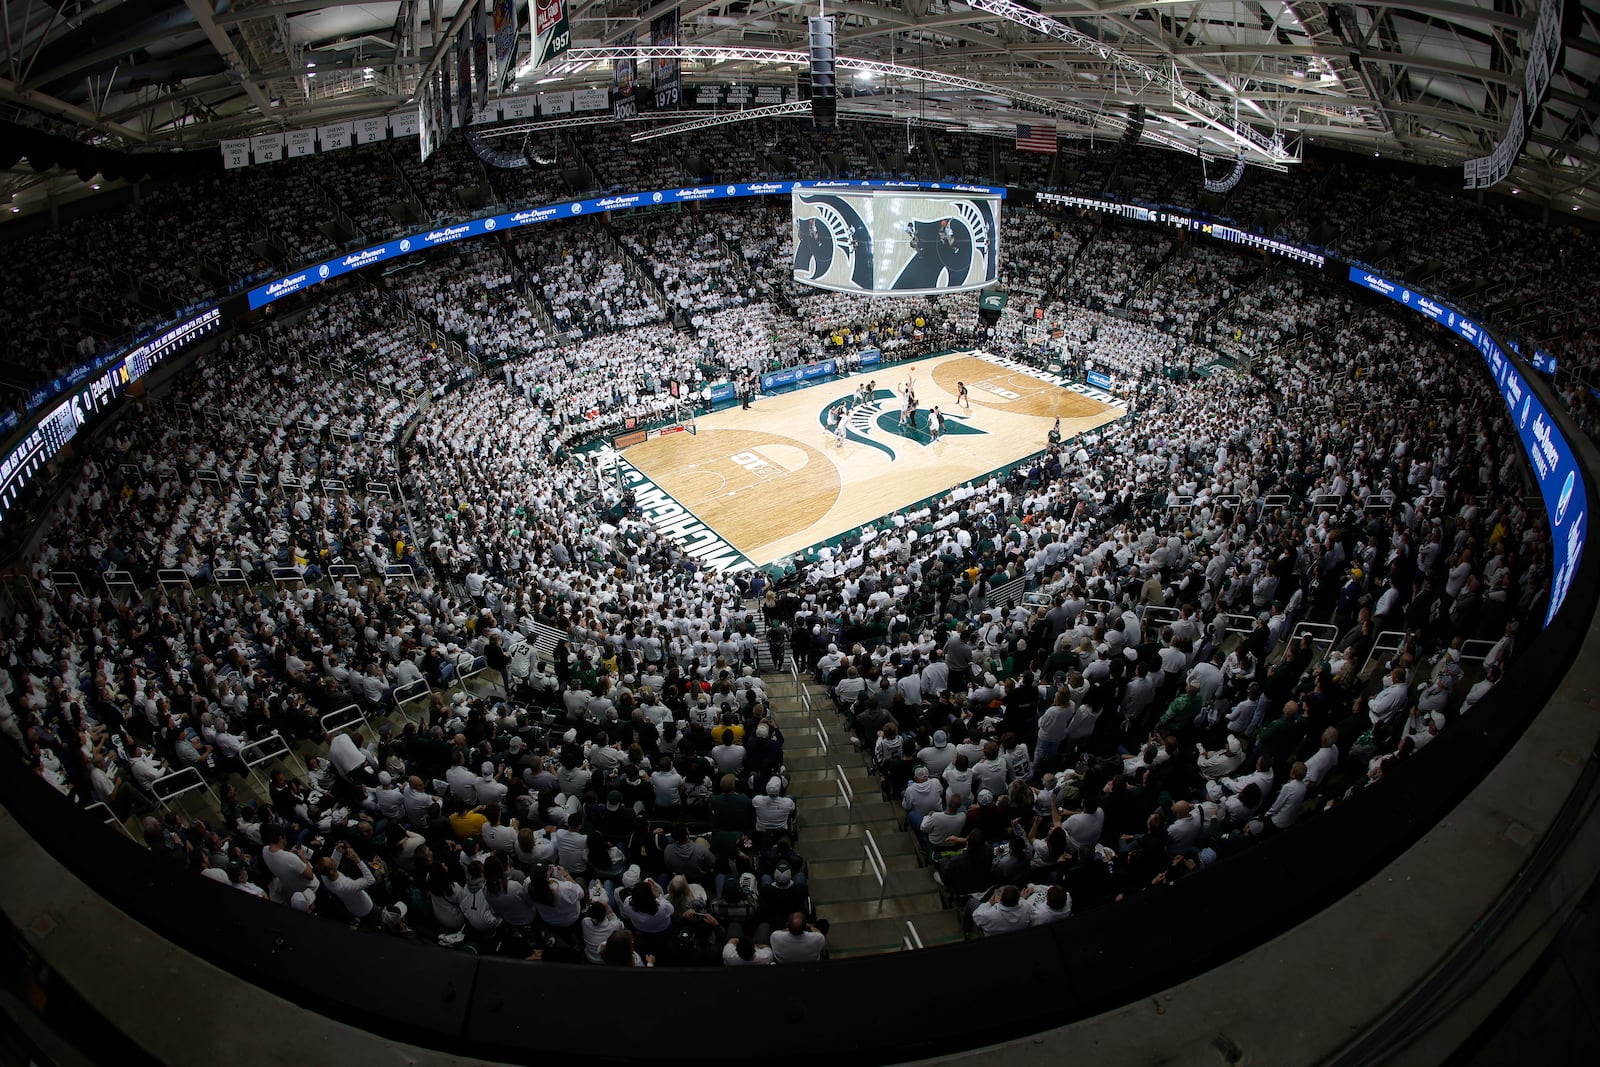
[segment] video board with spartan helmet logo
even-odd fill
[[[907,296],[978,289],[999,281],[999,199],[998,195],[925,193],[913,195],[894,191],[846,189],[796,189],[791,198],[795,241],[792,277],[800,283],[837,291]]]

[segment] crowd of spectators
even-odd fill
[[[73,221],[58,233],[18,240],[14,252],[36,267],[30,285],[17,287],[10,319],[25,326],[9,335],[7,371],[16,385],[43,377],[158,315],[270,271],[255,249],[268,236],[283,242],[292,259],[329,254],[335,243],[323,229],[339,210],[360,230],[350,241],[379,240],[404,228],[495,206],[511,208],[588,192],[680,184],[694,179],[679,166],[687,150],[670,141],[633,145],[619,126],[576,129],[532,149],[540,163],[513,171],[487,168],[459,138],[447,141],[425,165],[405,143],[377,144],[144,188],[137,204]],[[1066,140],[1059,158],[1016,152],[1010,144],[967,135],[934,136],[948,175],[993,182],[1015,170],[1022,185],[1193,206],[1247,227],[1255,225],[1294,239],[1310,239],[1455,299],[1529,343],[1543,345],[1586,381],[1600,373],[1581,299],[1594,288],[1592,240],[1581,228],[1545,222],[1497,201],[1478,202],[1415,177],[1342,162],[1309,161],[1286,176],[1248,171],[1238,187],[1226,195],[1200,194],[1198,176],[1157,149],[1118,152],[1109,146]],[[815,160],[826,154],[844,156],[848,173],[870,170],[869,147],[887,171],[934,179],[927,150],[906,153],[900,127],[872,123],[814,142],[793,126],[758,123],[754,139],[719,130],[699,133],[690,153],[717,179],[818,176]],[[1120,291],[1116,248],[1086,256],[1091,299],[1105,303]],[[102,296],[93,312],[76,307],[70,295],[91,288]],[[585,191],[564,176],[583,173],[585,164],[597,184]],[[771,160],[787,159],[794,174],[769,174]],[[913,142],[928,145],[928,131],[917,130]]]
[[[221,811],[190,821],[147,815],[145,839],[159,853],[241,891],[346,921],[515,955],[630,965],[814,959],[823,949],[804,890],[804,814],[787,795],[780,730],[758,676],[754,613],[762,608],[836,697],[974,927],[987,933],[1053,919],[1192,874],[1395,772],[1490,689],[1551,594],[1548,532],[1529,513],[1501,403],[1443,335],[1370,311],[1285,267],[1243,290],[1213,327],[1256,353],[1252,370],[1168,379],[1181,340],[1235,274],[1207,247],[1178,253],[1151,283],[1173,310],[1170,323],[1111,315],[1172,251],[1165,234],[1106,225],[1081,249],[1075,223],[1015,243],[1092,307],[1050,304],[1071,361],[1139,382],[1130,417],[911,513],[885,517],[799,567],[763,602],[764,581],[709,573],[628,510],[626,495],[573,447],[594,434],[671,412],[670,380],[699,386],[706,364],[754,369],[788,343],[830,351],[875,344],[891,356],[976,330],[975,298],[808,296],[787,335],[771,303],[700,311],[693,332],[674,332],[596,222],[580,221],[443,253],[378,285],[348,284],[292,320],[231,338],[159,399],[145,398],[90,445],[30,569],[46,599],[0,632],[0,726],[39,776],[70,797],[145,812],[161,774],[189,767],[220,787]],[[274,731],[315,750],[298,781],[280,770],[265,798],[240,802],[242,752]],[[671,292],[729,266],[720,243],[689,240]],[[647,215],[619,227],[643,258],[662,256],[673,232]],[[126,600],[99,594],[89,577],[124,570],[148,592]],[[354,703],[371,725],[333,730],[323,717]],[[1017,577],[1041,599],[995,601],[990,591]],[[568,336],[544,338],[528,300],[540,300]],[[395,693],[421,681],[429,694],[397,719]],[[494,671],[495,690],[458,684],[482,666]],[[1343,405],[1340,419],[1306,417],[1328,399]],[[464,345],[460,361],[430,335],[435,328]],[[1377,634],[1399,630],[1402,647],[1377,651]]]

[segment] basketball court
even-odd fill
[[[1056,418],[1060,418],[1063,441],[1122,417],[1125,408],[1097,391],[1053,381],[1008,361],[957,352],[909,363],[873,368],[846,379],[754,400],[749,411],[736,407],[696,419],[696,433],[667,434],[626,448],[622,458],[723,540],[759,566],[778,560],[928,497],[987,474],[1043,449]],[[903,424],[901,391],[909,379],[918,402],[914,425]],[[829,428],[828,412],[852,401],[843,441]],[[935,405],[945,414],[944,434],[935,441],[929,433],[928,414]],[[864,380],[874,383],[872,399],[861,403],[855,393]],[[969,403],[958,407],[958,383],[966,383]]]

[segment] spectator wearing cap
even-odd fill
[[[801,912],[809,914],[809,897],[805,885],[797,880],[792,869],[786,862],[780,862],[771,873],[769,881],[763,880],[759,890],[759,897],[761,912],[768,922],[777,925],[792,913]]]
[[[901,800],[902,806],[907,812],[907,821],[912,830],[920,835],[924,817],[941,809],[943,798],[942,782],[931,777],[926,766],[920,764],[915,767],[912,780],[903,791]]]
[[[494,762],[485,760],[480,766],[478,778],[474,784],[474,791],[477,804],[485,806],[503,804],[508,794],[508,787],[505,782],[497,779]]]
[[[917,752],[917,759],[928,771],[931,777],[939,779],[950,765],[955,755],[953,748],[949,744],[945,730],[936,730],[933,734],[930,744]]]
[[[404,791],[394,786],[391,774],[386,771],[380,771],[377,776],[377,786],[368,793],[378,816],[378,828],[379,832],[388,825],[401,821],[404,817]]]
[[[969,835],[974,831],[980,831],[991,841],[1004,840],[1009,821],[1007,812],[999,806],[995,792],[987,789],[979,789],[976,794],[974,803],[969,807],[967,815],[967,826]]]
[[[1198,770],[1205,778],[1214,780],[1231,776],[1243,763],[1245,759],[1242,740],[1236,735],[1230,734],[1222,748],[1212,751],[1199,746]]]
[[[764,792],[753,799],[756,831],[758,838],[787,832],[791,827],[797,811],[795,799],[784,795],[784,783],[781,776],[775,775],[768,779]]]
[[[619,789],[612,789],[607,792],[604,802],[597,814],[595,829],[607,837],[618,841],[627,835],[634,823],[634,811],[626,802],[624,795]]]
[[[1381,690],[1368,701],[1368,712],[1371,724],[1375,727],[1387,724],[1402,717],[1408,706],[1409,696],[1404,668],[1396,667],[1386,675]]]

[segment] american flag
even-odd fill
[[[1016,128],[1016,150],[1053,154],[1057,152],[1057,131],[1053,124],[1048,126],[1035,126],[1018,124]]]

